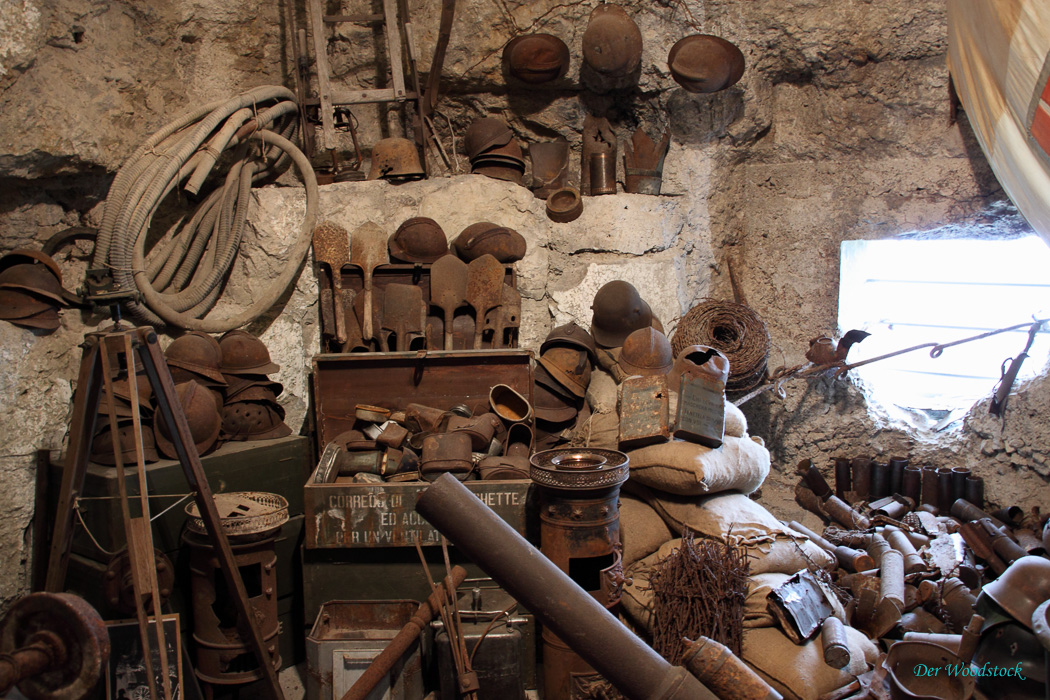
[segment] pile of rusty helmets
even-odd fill
[[[522,150],[506,123],[496,118],[487,117],[475,120],[468,128],[464,136],[464,144],[471,166],[471,172],[483,174],[494,179],[509,181],[521,185],[526,168]]]
[[[592,364],[596,359],[595,341],[590,334],[573,321],[551,331],[540,347],[540,354],[534,376],[534,403],[537,445],[542,449],[548,449],[560,444],[581,418],[586,418],[590,411],[585,399],[591,378]]]
[[[221,372],[227,384],[222,411],[222,432],[225,439],[233,441],[250,441],[280,438],[291,434],[290,428],[284,423],[285,411],[277,400],[284,387],[279,383],[268,378],[281,368],[271,360],[267,346],[258,338],[244,330],[232,330],[223,335],[218,342],[221,352]]]
[[[51,257],[39,251],[20,249],[11,252],[0,258],[0,319],[23,327],[53,331],[59,327],[58,308],[68,306],[76,298],[64,289],[61,270]]]
[[[596,292],[592,305],[591,333],[599,346],[608,349],[625,375],[653,376],[666,374],[671,370],[674,360],[670,343],[664,334],[661,323],[633,285],[626,281],[615,280],[606,284]]]

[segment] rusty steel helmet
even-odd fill
[[[583,36],[583,60],[591,68],[599,74],[610,76],[628,76],[640,67],[642,52],[642,35],[637,25],[619,5],[605,3],[596,7],[591,13],[588,25]]]
[[[569,49],[561,39],[549,34],[538,33],[518,36],[511,40],[504,49],[503,56],[510,74],[523,82],[530,84],[542,84],[564,76],[568,70],[570,62]]]
[[[621,368],[629,375],[654,376],[668,373],[672,367],[674,358],[670,343],[664,334],[649,326],[633,331],[625,340],[618,361]]]
[[[979,598],[987,596],[1018,621],[1030,629],[1033,613],[1040,604],[1050,598],[1050,560],[1040,556],[1024,556],[1015,561],[995,580],[982,588]]]
[[[4,270],[14,265],[29,264],[42,264],[51,272],[61,285],[63,281],[61,270],[52,257],[40,251],[28,249],[15,249],[0,257],[0,271]]]
[[[60,278],[54,275],[53,271],[45,265],[24,263],[14,265],[0,270],[0,289],[12,289],[28,292],[32,295],[42,297],[62,305],[68,303]]]
[[[464,147],[469,160],[473,160],[478,156],[492,149],[506,145],[514,140],[512,132],[505,122],[497,118],[491,117],[484,117],[473,121],[464,134]]]
[[[562,345],[570,346],[585,350],[593,362],[597,360],[597,351],[594,338],[574,321],[565,324],[555,328],[550,332],[540,347],[541,354],[551,347]]]
[[[739,81],[743,74],[745,66],[744,58],[740,49],[730,42],[717,36],[698,34],[685,37],[674,44],[669,52],[667,60],[673,79],[689,92],[700,93],[713,93],[727,88]]]
[[[705,345],[694,345],[684,348],[676,357],[672,368],[668,375],[668,385],[671,391],[678,391],[682,376],[687,375],[701,374],[707,377],[720,380],[723,384],[728,380],[730,365],[728,358],[719,350]]]
[[[283,411],[279,413],[275,407],[267,402],[249,401],[238,401],[226,405],[223,411],[222,430],[226,439],[233,441],[250,441],[280,438],[291,434],[291,429],[283,421]]]
[[[413,217],[403,222],[388,241],[388,250],[392,259],[410,263],[432,263],[448,253],[449,247],[444,231],[436,221],[427,217]]]
[[[131,404],[130,383],[128,378],[112,380],[113,394],[115,398],[113,407],[117,415],[132,416]],[[136,375],[137,398],[140,410],[147,415],[154,413],[150,399],[152,395],[152,388],[146,375],[142,373]],[[107,415],[110,408],[109,394],[104,385],[101,389],[98,411],[99,415]]]
[[[236,401],[227,400],[223,406],[228,406],[236,402],[256,402],[265,404],[271,406],[282,420],[285,418],[285,409],[277,401],[277,396],[271,386],[266,386],[264,382],[248,387],[239,392],[236,397]]]
[[[472,261],[486,254],[490,254],[501,263],[511,263],[522,259],[526,251],[526,242],[523,236],[514,229],[489,222],[477,222],[466,227],[452,242],[451,247],[460,258],[466,261]]]
[[[204,455],[216,446],[221,427],[222,421],[212,394],[207,388],[194,381],[178,384],[175,388],[189,427],[191,435],[198,453]],[[163,455],[172,458],[178,458],[166,421],[162,419],[155,419],[153,432],[157,447]]]
[[[240,395],[244,392],[256,388],[263,388],[276,399],[285,390],[282,384],[273,380],[254,378],[250,376],[237,376],[231,375],[225,390],[226,401],[230,402],[235,399],[240,400]]]
[[[220,385],[226,384],[221,372],[222,364],[222,350],[215,338],[202,332],[196,331],[191,331],[171,342],[165,350],[166,363],[171,367],[181,368]]]
[[[562,423],[572,420],[577,416],[579,409],[578,402],[565,397],[537,380],[533,387],[533,408],[535,417],[539,420],[554,423]]]
[[[606,284],[596,293],[592,305],[593,314],[591,325],[591,334],[599,345],[606,347],[621,347],[629,335],[636,330],[650,326],[653,319],[651,308],[641,297],[636,288],[627,281],[615,280]]]
[[[272,362],[266,345],[258,338],[245,331],[237,329],[228,332],[220,338],[219,343],[222,352],[221,367],[222,374],[235,375],[267,375],[280,371],[280,366]]]
[[[993,625],[982,630],[972,662],[980,668],[1016,669],[1016,673],[995,675],[988,672],[977,677],[977,687],[986,697],[1008,700],[1043,700],[1046,696],[1047,668],[1045,661],[1045,652],[1037,636],[1025,627],[1012,621]]]
[[[538,361],[554,380],[578,397],[583,398],[589,385],[591,376],[591,366],[587,352],[576,348],[563,346],[554,346],[542,353]]]
[[[55,310],[54,303],[35,296],[23,290],[7,289],[0,289],[0,319],[13,321],[26,318],[50,310]]]
[[[112,466],[116,464],[115,448],[111,429],[107,423],[94,437],[91,444],[90,460],[98,464]],[[134,425],[131,419],[118,420],[117,427],[118,442],[120,446],[123,464],[132,464],[136,459]],[[142,430],[142,436],[143,458],[146,463],[151,463],[159,460],[152,430]]]
[[[425,178],[425,174],[416,145],[411,139],[392,137],[379,140],[373,147],[370,170],[367,179],[412,180]]]

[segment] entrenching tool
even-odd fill
[[[513,287],[504,283],[501,294],[501,301],[497,319],[496,332],[494,343],[494,348],[509,348],[515,346],[516,331],[520,326],[522,300],[520,293]]]
[[[475,327],[473,348],[479,350],[482,346],[482,338],[486,325],[485,320],[489,311],[500,306],[505,272],[504,268],[491,254],[486,254],[468,264],[466,300],[475,309]]]
[[[367,318],[373,327],[382,329],[382,316],[384,297],[382,289],[374,289],[371,298],[366,300],[370,305],[370,309],[366,304],[365,294],[360,294],[355,297],[353,306],[358,329],[362,329],[358,338],[351,338],[351,351],[354,351],[354,342],[367,349],[372,350],[372,338],[365,337],[363,330]],[[382,338],[377,338],[377,350],[382,351],[386,349]]]
[[[468,265],[456,256],[450,254],[442,257],[432,264],[430,278],[431,305],[441,308],[444,314],[444,350],[453,350],[453,322],[455,310],[465,303],[467,292]]]
[[[350,242],[350,262],[362,269],[364,278],[363,301],[364,308],[369,308],[372,304],[372,277],[374,269],[389,262],[387,247],[387,235],[375,222],[366,222],[353,232]],[[362,325],[363,339],[369,342],[374,336],[373,320],[371,314],[365,314]]]
[[[393,332],[396,337],[396,351],[406,351],[410,349],[411,341],[424,336],[426,325],[426,305],[423,299],[422,288],[414,285],[398,284],[388,284],[385,289],[385,296],[383,310],[382,328]]]
[[[342,284],[342,267],[350,262],[350,248],[346,229],[329,221],[324,221],[313,230],[313,247],[315,260],[318,265],[327,265],[331,276],[331,288],[335,327],[335,335],[340,347],[347,342],[347,333]]]

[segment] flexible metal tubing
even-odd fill
[[[94,260],[96,266],[108,265],[120,286],[136,285],[146,304],[128,304],[129,313],[152,325],[165,323],[193,330],[223,332],[249,323],[270,308],[293,280],[307,254],[317,213],[317,185],[308,161],[289,139],[295,132],[297,107],[289,90],[278,86],[257,88],[227,101],[212,103],[176,119],[149,138],[118,173],[108,195]],[[252,183],[269,178],[294,162],[306,185],[306,214],[289,262],[278,279],[248,310],[232,318],[220,320],[201,319],[216,303],[243,236]],[[143,259],[147,233],[158,206],[187,177],[198,185],[206,178],[224,150],[232,149],[237,157],[221,188],[208,194],[191,217],[172,227],[151,251],[149,264]],[[258,148],[263,160],[248,156]],[[276,121],[275,131],[264,130]],[[275,105],[259,105],[279,99]]]

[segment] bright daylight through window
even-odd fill
[[[853,363],[923,343],[943,343],[1050,316],[1050,247],[1034,236],[1001,240],[905,240],[849,241],[842,243],[839,309],[839,328],[844,332],[854,328],[869,331],[871,336],[853,347],[848,360]],[[864,383],[870,398],[883,405],[905,409],[927,426],[946,425],[979,400],[991,395],[1010,359],[1022,351],[1028,339],[1028,327],[946,349],[938,358],[932,358],[927,347],[851,371]],[[1016,382],[1044,373],[1050,351],[1050,327],[1037,334]]]

